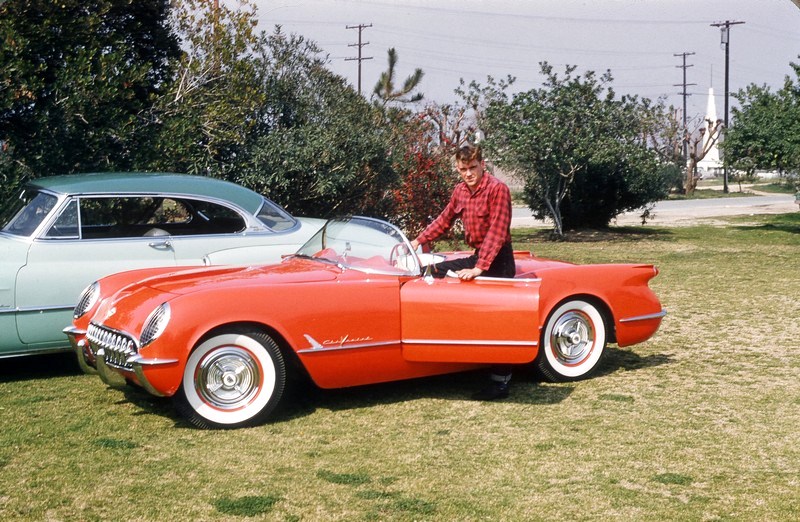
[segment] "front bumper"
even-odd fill
[[[97,375],[98,373],[95,367],[95,359],[88,342],[86,338],[86,331],[72,326],[63,329],[63,333],[67,335],[72,349],[76,356],[80,368],[87,374]]]
[[[144,368],[162,365],[169,365],[177,363],[178,359],[143,358],[138,353],[132,354],[121,354],[119,350],[105,342],[99,340],[92,342],[85,331],[71,326],[63,330],[67,336],[81,368],[85,373],[99,375],[102,381],[111,387],[118,388],[124,387],[130,379],[125,374],[133,374],[136,382],[152,395],[159,396],[165,396],[151,384],[145,375]]]

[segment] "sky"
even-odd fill
[[[368,98],[381,73],[387,69],[387,49],[394,47],[399,57],[396,76],[398,85],[418,67],[426,73],[419,89],[427,102],[448,103],[458,100],[453,92],[461,79],[486,84],[487,75],[499,79],[510,75],[516,77],[512,93],[541,87],[543,78],[539,72],[539,62],[546,61],[562,72],[566,65],[576,65],[578,72],[610,70],[614,79],[611,85],[618,94],[634,94],[655,100],[663,96],[667,103],[682,108],[683,59],[681,53],[695,53],[686,57],[687,93],[687,118],[706,115],[709,86],[713,87],[717,117],[724,117],[725,56],[720,28],[710,25],[725,21],[745,22],[731,26],[729,37],[729,89],[732,94],[752,83],[779,89],[787,75],[796,80],[789,62],[800,63],[800,7],[790,0],[339,0],[256,0],[260,29],[270,31],[279,23],[285,32],[296,33],[316,42],[328,56],[330,69],[346,78],[355,88],[358,83],[358,67],[357,58],[359,31],[346,26],[366,25],[362,32],[362,92]]]

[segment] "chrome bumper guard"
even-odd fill
[[[145,359],[138,355],[132,355],[126,361],[126,366],[130,366],[137,378],[138,383],[148,392],[155,396],[162,397],[165,395],[153,387],[144,374],[143,367],[151,366],[176,364],[179,359]],[[113,366],[107,364],[105,349],[101,348],[96,352],[97,373],[98,372],[102,381],[111,387],[118,388],[124,387],[127,383],[125,377]]]
[[[67,335],[72,349],[76,356],[79,366],[83,372],[92,375],[97,375],[97,370],[90,362],[88,356],[87,351],[91,349],[86,339],[86,331],[78,329],[73,326],[70,326],[63,329],[63,333]],[[77,340],[79,336],[81,339]]]

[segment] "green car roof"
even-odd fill
[[[256,212],[262,204],[262,196],[251,190],[233,183],[209,177],[183,174],[126,172],[127,173],[93,173],[46,177],[29,182],[28,186],[47,190],[58,193],[75,195],[90,194],[167,194],[211,197],[229,201],[252,213]]]

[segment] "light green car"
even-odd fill
[[[323,220],[293,217],[269,199],[236,184],[201,176],[143,173],[110,173],[49,177],[36,180],[27,185],[18,198],[5,204],[0,215],[0,358],[69,350],[69,342],[62,330],[72,322],[72,311],[83,288],[103,276],[130,269],[159,266],[180,266],[222,264],[259,264],[277,262],[282,255],[293,253],[323,225]]]

